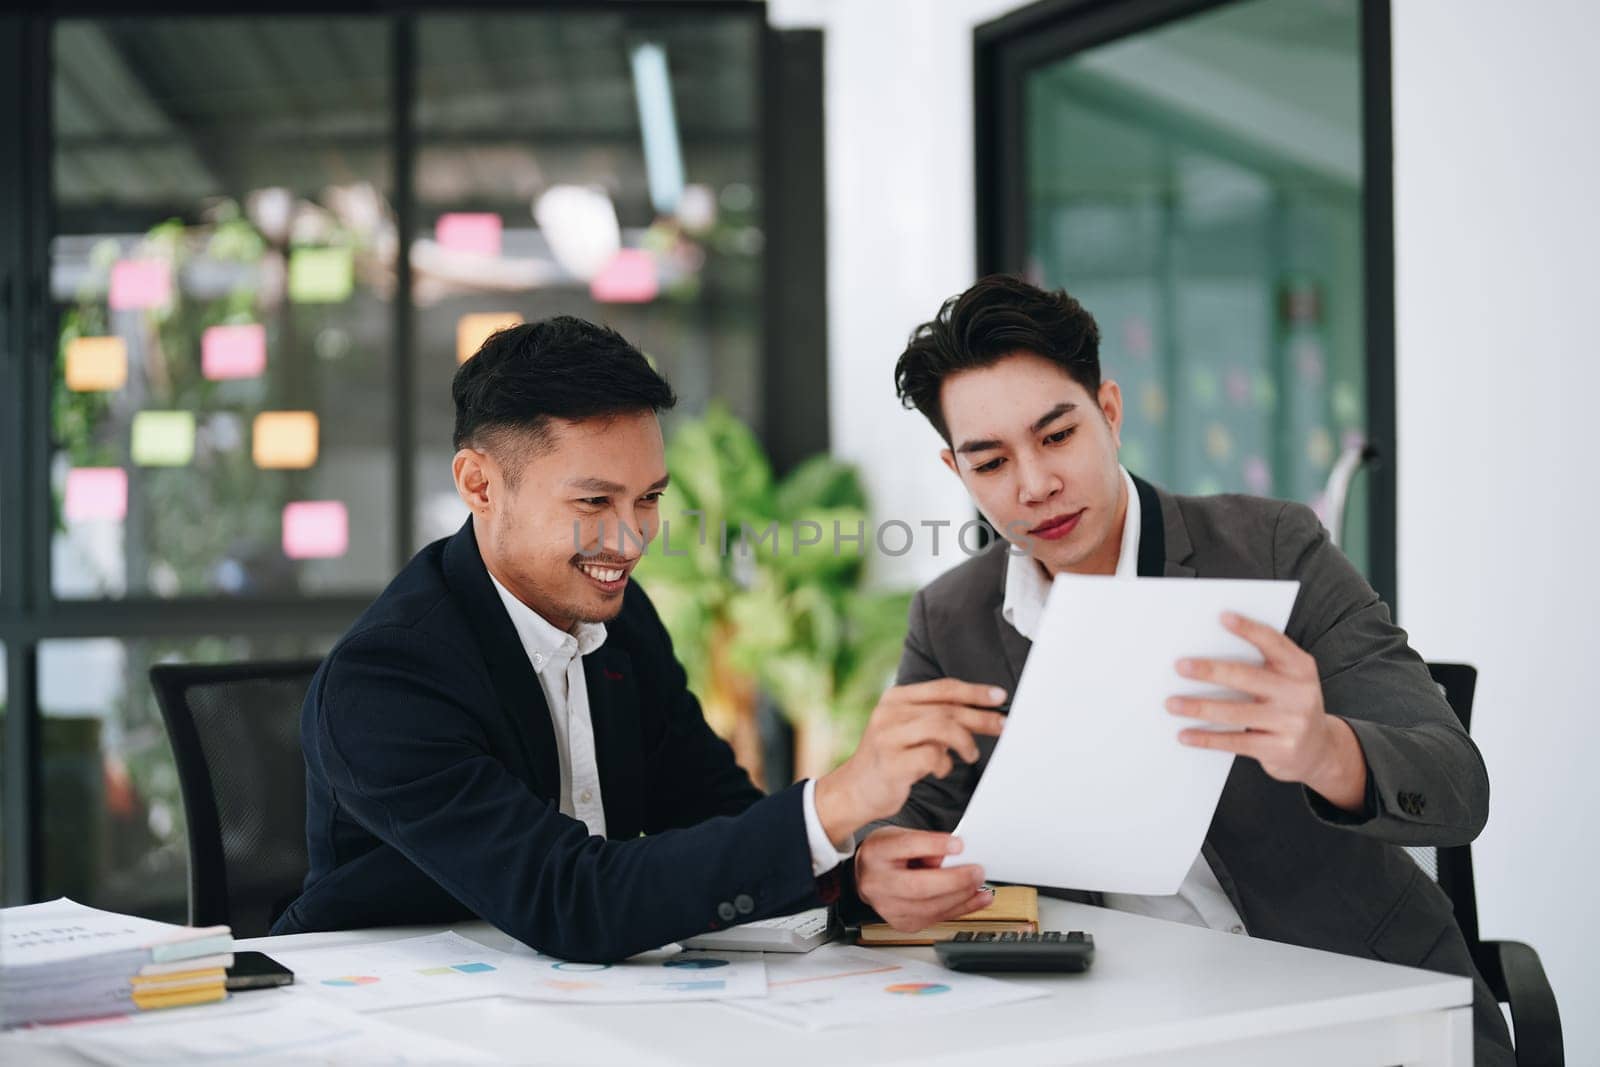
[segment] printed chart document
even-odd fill
[[[1201,847],[1234,757],[1229,753],[1183,746],[1176,737],[1182,729],[1206,725],[1168,712],[1164,701],[1174,695],[1242,697],[1231,690],[1181,677],[1174,668],[1180,657],[1217,658],[1260,664],[1262,657],[1252,644],[1224,629],[1219,616],[1229,610],[1282,630],[1287,624],[1300,583],[1257,580],[1126,578],[1060,575],[1052,585],[1037,635],[1013,698],[1008,721],[956,832],[966,847],[951,863],[978,863],[993,880],[1093,891],[1157,895],[1175,894]]]
[[[272,956],[296,973],[289,992],[363,1012],[433,1003],[501,996],[576,1003],[635,1003],[759,997],[766,995],[766,970],[760,953],[681,952],[676,949],[654,950],[615,964],[568,962],[524,949],[518,953],[494,950],[453,931],[381,943],[360,943],[311,949],[274,951]]]
[[[295,973],[295,982],[285,990],[292,995],[362,1012],[478,998],[514,995],[531,980],[532,958],[498,951],[451,932],[378,943],[361,943],[296,950],[274,950],[271,956]]]
[[[103,1025],[83,1025],[54,1035],[64,1045],[94,1061],[116,1067],[165,1067],[172,1064],[285,1065],[343,1064],[430,1065],[483,1062],[486,1058],[475,1049],[306,998],[257,992],[238,999],[244,1010],[213,1009],[138,1017]]]
[[[742,1000],[729,1006],[809,1030],[942,1017],[950,1012],[998,1006],[1047,995],[1043,989],[956,971],[877,950],[832,943],[802,955],[771,956],[768,960],[768,996],[763,1000]]]
[[[576,1003],[637,1003],[715,999],[724,1000],[766,997],[768,988],[767,967],[761,953],[657,950],[614,964],[570,962],[540,955],[531,960],[535,974],[515,995],[527,999]]]

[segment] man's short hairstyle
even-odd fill
[[[571,316],[559,316],[503,329],[490,336],[472,357],[457,369],[451,386],[456,413],[453,441],[455,448],[474,447],[495,453],[513,480],[528,457],[551,444],[553,419],[576,421],[649,411],[655,413],[672,408],[677,401],[671,387],[650,365],[642,353],[613,329]]]
[[[953,374],[992,365],[1012,354],[1031,353],[1057,364],[1095,399],[1100,386],[1099,329],[1091,314],[1063,290],[1047,291],[1011,275],[989,275],[942,305],[936,318],[915,328],[895,367],[896,392],[904,406],[919,409],[949,445],[950,436],[940,403],[942,383]]]

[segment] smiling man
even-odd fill
[[[422,550],[333,648],[312,682],[303,710],[310,867],[302,893],[277,920],[273,933],[485,919],[540,951],[573,960],[610,961],[701,932],[813,906],[836,895],[834,871],[860,826],[898,811],[914,781],[978,756],[974,734],[998,734],[1005,692],[946,679],[896,690],[875,708],[858,752],[825,777],[763,797],[705,722],[661,622],[630,574],[655,532],[668,479],[657,413],[674,405],[673,393],[637,350],[613,331],[578,319],[561,317],[498,332],[455,374],[455,487],[472,514],[459,532]]]
[[[1178,673],[1240,690],[1242,701],[1170,699],[1174,742],[1237,753],[1202,852],[1174,897],[1067,892],[1074,899],[1169,920],[1472,977],[1475,985],[1476,1063],[1510,1064],[1509,1041],[1501,1013],[1474,966],[1448,900],[1399,845],[1452,846],[1472,841],[1486,820],[1489,788],[1483,761],[1380,599],[1331,542],[1312,511],[1300,505],[1243,496],[1179,497],[1133,477],[1118,461],[1124,404],[1116,382],[1100,378],[1097,325],[1076,299],[996,275],[946,302],[935,319],[917,328],[895,369],[898,395],[928,418],[946,442],[940,457],[1003,538],[917,593],[898,677],[903,686],[953,676],[1015,689],[1054,576],[1064,572],[1130,577],[1295,579],[1302,587],[1285,634],[1246,619],[1218,620],[1261,649],[1264,666],[1201,660],[1177,664]],[[914,930],[959,913],[944,901],[938,865],[994,746],[984,737],[979,761],[916,784],[903,811],[860,843],[853,870],[859,896],[897,929]],[[1191,728],[1204,722],[1245,728],[1221,733]],[[1093,811],[1062,812],[1060,820],[1094,820]]]

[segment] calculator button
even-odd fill
[[[1005,931],[1000,934],[999,941],[1004,942],[1014,942],[1018,940],[1018,934],[1014,931]]]
[[[1040,941],[1040,935],[1035,932],[1025,932],[1020,935],[1019,940],[1023,942],[1027,942],[1031,943]]]
[[[969,942],[973,940],[973,932],[969,931],[960,931],[955,934],[953,940],[957,942]]]
[[[1073,942],[1082,942],[1086,940],[1085,935],[1082,931],[1073,931],[1067,934],[1067,940]]]
[[[1043,941],[1054,943],[1061,941],[1061,935],[1059,931],[1047,931],[1040,935]]]
[[[978,942],[990,942],[994,941],[996,937],[995,932],[977,932],[973,937],[973,941]]]

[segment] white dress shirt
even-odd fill
[[[1158,896],[1112,893],[1102,894],[1105,906],[1115,909],[1235,933],[1246,933],[1244,925],[1204,855],[1199,853],[1175,896]],[[1003,618],[1024,637],[1034,639],[1051,585],[1040,564],[1030,556],[1008,555],[1002,609]],[[1121,471],[1127,497],[1127,507],[1115,578],[1136,577],[1141,524],[1140,503],[1136,487],[1126,469]]]
[[[605,836],[606,827],[583,658],[602,646],[608,634],[603,623],[578,623],[571,633],[560,630],[514,596],[491,574],[491,579],[537,675],[547,704],[556,740],[560,773],[559,811],[584,823],[592,835]],[[853,854],[853,840],[846,851],[839,851],[825,834],[815,808],[815,781],[807,780],[803,792],[803,810],[814,875],[821,875]]]

